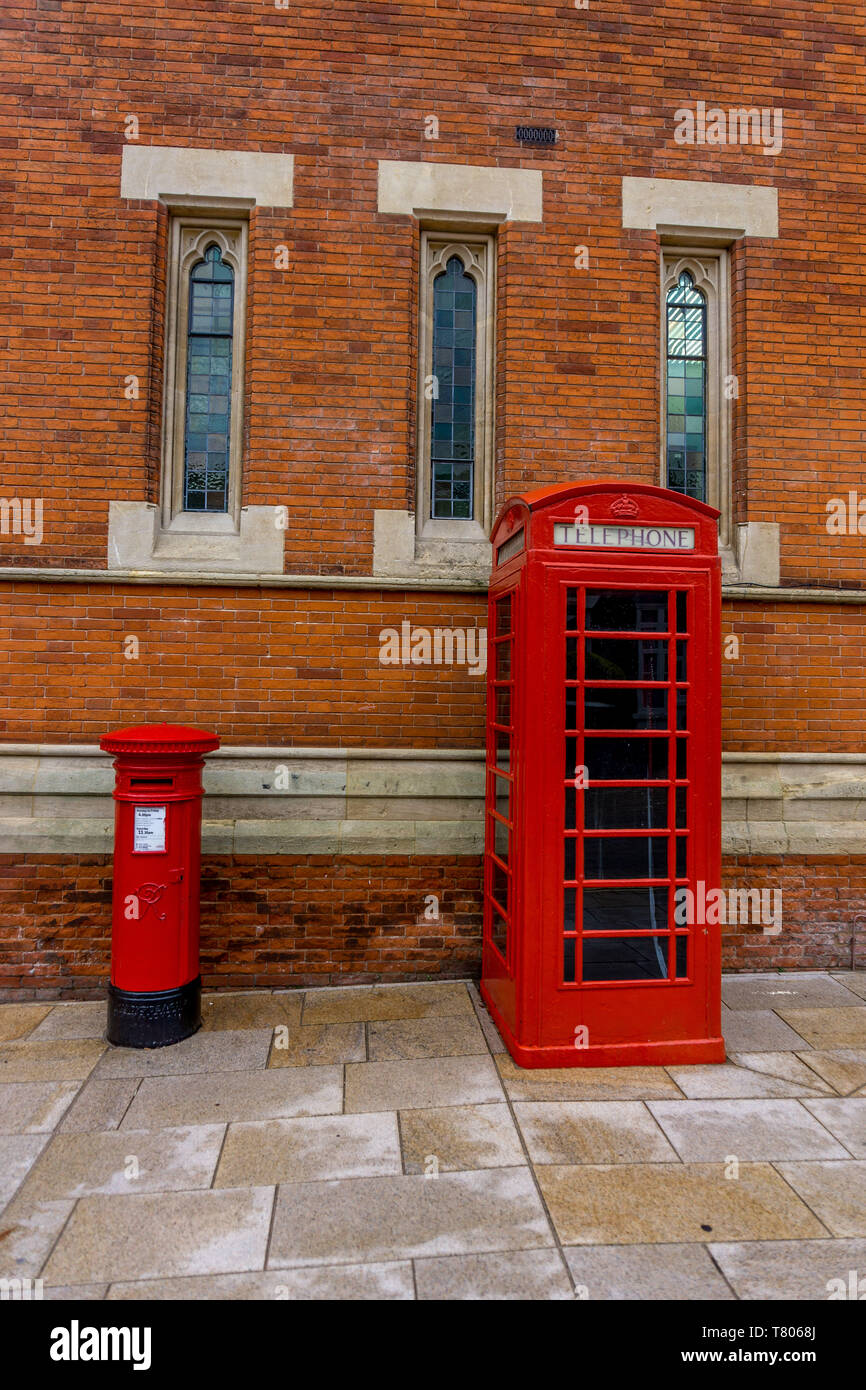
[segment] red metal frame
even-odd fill
[[[698,922],[680,926],[673,917],[676,891],[719,886],[721,789],[720,682],[720,578],[716,510],[679,494],[647,485],[606,482],[551,487],[510,500],[493,529],[494,563],[488,623],[488,704],[485,899],[482,992],[515,1060],[526,1067],[620,1065],[725,1060],[720,1024],[720,928]],[[616,599],[629,594],[636,617],[628,628],[587,625],[586,593],[594,611],[629,612]],[[618,548],[619,538],[633,538],[633,527],[641,541],[693,537],[689,549]],[[604,720],[633,705],[632,727],[608,728]],[[607,539],[610,545],[569,543],[577,519],[583,539]]]

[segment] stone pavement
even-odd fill
[[[27,1003],[0,1005],[0,1234],[0,1277],[42,1278],[45,1298],[344,1299],[827,1299],[829,1280],[866,1279],[866,973],[727,976],[723,1025],[730,1056],[725,1065],[525,1071],[512,1064],[472,985],[460,982],[206,996],[203,1031],[176,1047],[147,1052],[109,1048],[101,1041],[105,1005]]]

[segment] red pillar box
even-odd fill
[[[117,1045],[152,1048],[175,1043],[196,1032],[201,1025],[199,957],[200,858],[203,755],[219,747],[218,736],[183,726],[163,724],[126,729],[102,736],[100,748],[115,755],[115,835],[111,979],[108,992],[108,1040]]]
[[[716,510],[683,495],[648,485],[610,482],[549,487],[510,500],[493,529],[494,562],[488,625],[488,713],[483,994],[515,1060],[524,1067],[625,1065],[724,1061],[720,1022],[720,928],[702,921],[706,892],[720,883],[721,750],[720,729],[720,577]]]

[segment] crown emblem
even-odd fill
[[[630,495],[621,495],[612,502],[610,509],[611,513],[618,517],[627,517],[632,518],[637,516],[639,512],[639,508],[637,503]]]

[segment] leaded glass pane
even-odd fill
[[[433,354],[432,371],[436,385],[431,402],[431,515],[435,518],[472,518],[474,511],[474,483],[477,289],[459,257],[452,255],[444,272],[435,278],[433,288]]]
[[[228,483],[234,293],[234,271],[223,262],[219,247],[212,244],[191,271],[188,326],[184,471],[184,510],[226,512],[228,504]]]
[[[667,412],[667,486],[699,500],[706,500],[707,370],[707,308],[705,295],[695,287],[693,278],[688,271],[683,271],[666,298]]]

